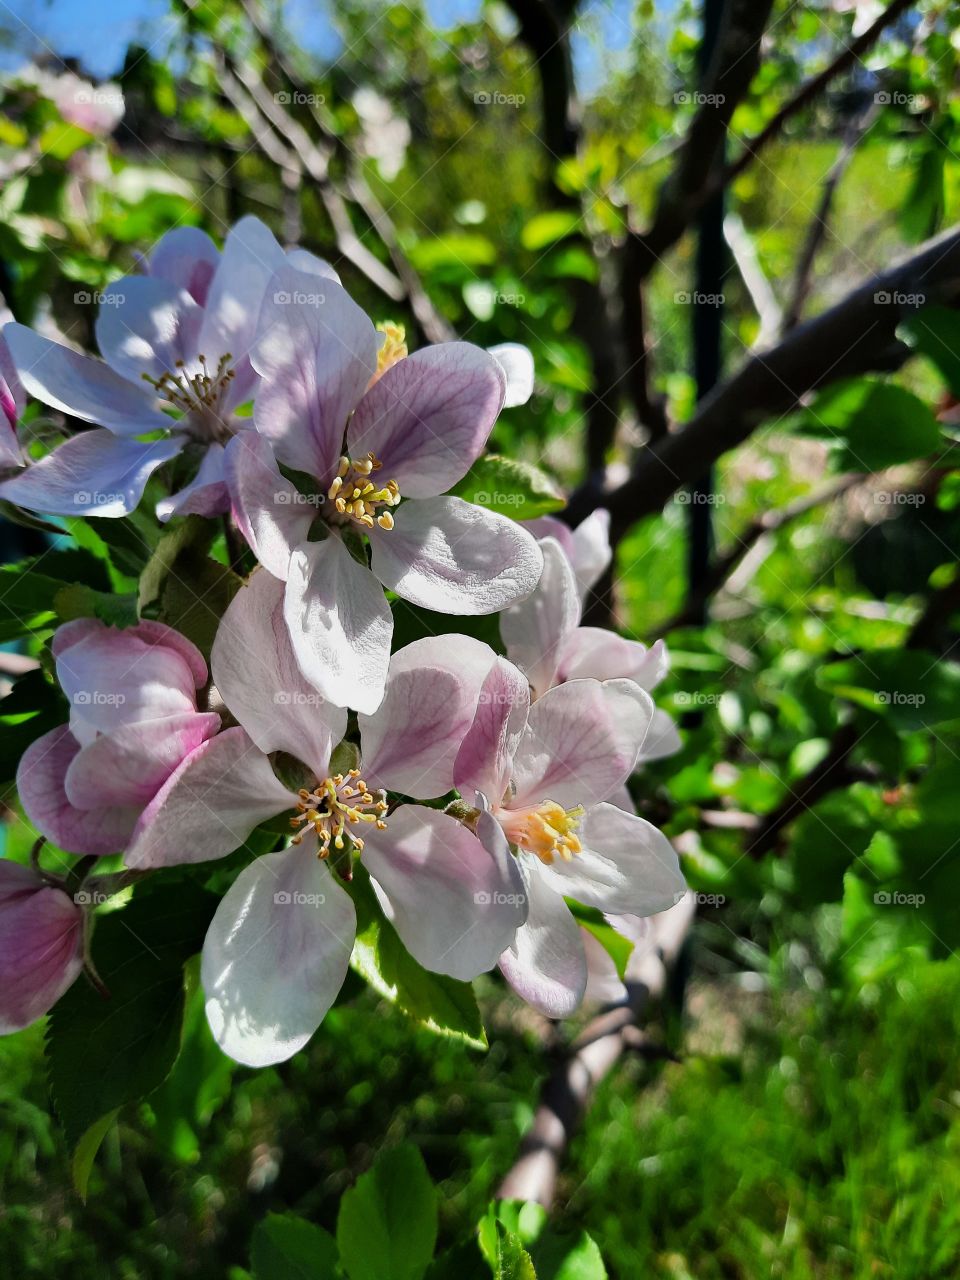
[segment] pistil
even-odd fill
[[[554,801],[545,801],[533,809],[510,811],[501,814],[501,821],[508,839],[525,851],[532,853],[548,866],[558,857],[563,861],[570,861],[583,850],[578,834],[579,824],[584,812],[583,806],[566,809]]]
[[[362,823],[372,823],[380,830],[387,829],[384,817],[388,807],[383,791],[372,793],[357,769],[351,769],[346,776],[340,774],[324,779],[312,791],[305,788],[300,789],[296,815],[289,820],[296,833],[292,838],[292,844],[300,844],[309,826],[313,827],[319,840],[318,857],[324,859],[329,856],[331,847],[342,851],[347,837],[359,853],[364,848],[364,840],[350,829]]]

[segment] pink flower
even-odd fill
[[[306,276],[288,266],[276,274],[267,290],[253,362],[262,379],[255,405],[256,433],[237,437],[227,449],[227,473],[236,521],[263,566],[286,583],[284,611],[297,659],[308,678],[328,698],[370,713],[383,696],[392,632],[392,617],[382,586],[420,607],[457,615],[495,613],[531,592],[539,577],[543,560],[533,537],[514,521],[447,494],[481,453],[505,399],[508,381],[498,358],[466,342],[442,343],[396,359],[385,369],[378,368],[378,336],[371,321],[338,285]],[[317,494],[303,495],[279,471],[275,460],[315,479]],[[511,378],[512,395],[524,394]]]
[[[29,1025],[47,1012],[76,979],[83,966],[83,911],[62,889],[49,885],[31,868],[6,860],[0,860],[0,1034],[9,1034]]]
[[[539,584],[528,598],[510,607],[500,617],[500,629],[508,658],[525,672],[535,698],[570,680],[594,679],[598,680],[631,679],[649,694],[662,681],[669,669],[669,656],[663,640],[648,648],[640,642],[628,640],[605,628],[580,627],[581,609],[578,584],[572,564],[557,539],[547,535],[540,540],[545,565]],[[639,763],[675,754],[682,745],[673,721],[668,713],[656,707],[639,756]]]
[[[335,999],[349,964],[356,924],[353,901],[331,872],[330,863],[349,876],[353,858],[361,856],[381,905],[409,952],[426,968],[467,981],[494,965],[524,917],[512,859],[489,853],[456,818],[419,804],[404,804],[388,813],[386,788],[430,800],[451,790],[457,749],[473,718],[476,688],[493,656],[486,647],[465,637],[447,636],[414,643],[394,655],[383,705],[374,717],[360,716],[362,768],[335,768],[331,758],[346,729],[347,713],[325,701],[299,670],[283,617],[283,584],[259,570],[234,599],[220,626],[211,658],[215,684],[238,724],[197,747],[176,769],[141,816],[126,854],[127,866],[141,868],[220,858],[237,849],[257,826],[286,812],[295,833],[288,849],[256,858],[239,876],[221,902],[203,945],[202,974],[209,1023],[224,1052],[251,1066],[285,1060],[307,1042]],[[287,782],[277,776],[270,756],[285,754]]]
[[[237,416],[237,409],[253,397],[258,378],[248,358],[262,299],[272,272],[288,258],[260,220],[247,216],[230,229],[221,254],[201,231],[179,227],[162,238],[148,261],[148,275],[122,277],[103,292],[95,332],[103,360],[72,351],[17,323],[8,324],[3,332],[25,390],[46,404],[102,429],[80,432],[17,476],[0,484],[0,497],[27,509],[46,514],[123,516],[137,507],[151,473],[187,448],[200,455],[198,474],[181,492],[157,505],[161,521],[175,514],[219,515],[230,509],[223,474],[224,445],[236,432],[250,427],[249,419]],[[300,250],[291,256],[301,269],[333,276],[332,268]],[[138,438],[159,433],[163,436],[146,441]]]
[[[609,512],[598,508],[574,529],[551,515],[524,522],[524,526],[541,541],[547,537],[552,537],[558,542],[575,574],[581,605],[585,600],[588,592],[601,577],[611,563],[613,554],[609,538],[610,522]]]
[[[602,912],[646,916],[668,907],[684,887],[676,855],[667,839],[649,823],[609,802],[633,770],[654,713],[649,696],[630,680],[578,680],[550,689],[531,706],[526,676],[505,659],[498,659],[483,683],[475,722],[464,738],[454,769],[455,784],[466,798],[475,796],[480,812],[475,824],[478,840],[497,857],[514,852],[527,900],[527,919],[499,960],[505,977],[529,1003],[551,1017],[567,1016],[580,1004],[587,982],[587,967],[579,928],[563,899],[570,898]]]
[[[23,466],[24,459],[17,432],[20,417],[25,406],[26,397],[15,368],[11,354],[4,338],[0,331],[0,469]],[[0,308],[0,322],[6,323],[11,317],[7,308]]]
[[[207,683],[207,666],[197,648],[172,628],[147,620],[122,631],[89,618],[62,625],[52,644],[59,681],[71,704],[70,722],[36,739],[22,756],[17,773],[17,787],[25,812],[38,830],[60,847],[73,853],[103,855],[123,849],[141,811],[185,755],[218,731],[220,716],[197,711],[197,691]]]

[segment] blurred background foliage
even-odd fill
[[[674,663],[661,703],[679,717],[685,748],[634,780],[638,808],[676,839],[691,886],[704,895],[689,958],[683,1022],[667,1019],[662,1035],[677,1060],[628,1058],[600,1090],[562,1172],[558,1218],[594,1236],[614,1277],[929,1279],[956,1275],[960,1256],[960,1077],[958,1073],[960,681],[955,663],[957,509],[955,332],[937,326],[942,352],[872,381],[911,393],[901,416],[888,395],[863,389],[766,424],[720,463],[710,504],[719,560],[749,536],[751,547],[697,626],[684,616],[689,505],[683,493],[630,527],[617,552],[615,623],[636,639],[667,635]],[[376,319],[405,322],[414,345],[445,327],[478,344],[523,341],[536,357],[536,396],[500,418],[492,446],[548,467],[571,492],[587,478],[584,405],[598,390],[598,335],[583,332],[584,298],[600,296],[615,319],[620,265],[630,231],[648,225],[693,115],[700,14],[690,4],[592,0],[570,16],[575,150],[560,155],[549,143],[571,122],[552,119],[520,4],[291,1],[254,10],[228,0],[79,5],[4,7],[0,120],[0,288],[14,316],[91,348],[97,294],[172,225],[199,224],[214,236],[247,211],[335,262],[351,292]],[[309,1048],[281,1068],[253,1073],[229,1064],[213,1046],[194,993],[178,1066],[158,1093],[122,1114],[93,1170],[85,1205],[71,1189],[70,1155],[48,1110],[40,1027],[0,1041],[0,1263],[5,1274],[86,1278],[243,1274],[254,1223],[289,1210],[333,1231],[341,1194],[384,1148],[412,1139],[438,1187],[442,1246],[469,1235],[514,1157],[543,1081],[577,1028],[548,1026],[491,979],[479,985],[491,1049],[484,1055],[416,1029],[352,981]],[[958,221],[960,5],[913,4],[730,184],[722,336],[724,367],[736,370],[795,297],[799,267],[831,171],[837,184],[801,302],[804,316],[821,312],[924,239]],[[766,29],[761,64],[730,121],[732,154],[879,14],[880,4],[778,1]],[[666,251],[645,287],[651,391],[680,423],[694,410],[690,293],[695,287],[695,239],[687,234]],[[607,484],[621,482],[650,428],[618,390],[617,429],[603,453]],[[46,547],[46,533],[5,524],[6,560]],[[837,473],[836,491],[784,522],[758,527]],[[3,778],[13,776],[22,708],[6,706]],[[57,426],[30,408],[26,421],[42,450]],[[261,134],[272,105],[283,113],[266,152]],[[802,790],[835,752],[829,786]],[[35,653],[57,619],[35,616]],[[9,823],[6,853],[23,857],[16,822]],[[75,72],[92,91],[78,112]]]

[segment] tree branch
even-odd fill
[[[928,305],[934,301],[956,306],[960,298],[960,230],[955,229],[921,246],[911,257],[867,281],[832,308],[790,332],[775,348],[757,354],[706,398],[686,425],[640,451],[630,479],[593,505],[605,505],[612,514],[612,536],[617,540],[640,518],[659,510],[675,490],[695,480],[705,467],[748,438],[764,422],[795,409],[809,392],[842,378],[898,368],[911,352],[894,335],[903,313],[895,300],[899,294],[921,294]]]

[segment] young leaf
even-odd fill
[[[519,520],[526,520],[561,510],[565,505],[565,499],[550,476],[532,464],[496,455],[487,455],[477,460],[452,492],[456,496],[482,507]]]
[[[199,950],[217,902],[214,896],[185,883],[142,893],[127,907],[99,918],[93,943],[93,960],[109,994],[108,999],[81,978],[54,1007],[47,1026],[46,1051],[51,1088],[57,1110],[71,1144],[76,1144],[94,1123],[123,1104],[144,1097],[165,1080],[179,1052],[184,1003],[183,963]]]
[[[291,1213],[283,1214],[270,1214],[257,1225],[253,1233],[251,1247],[251,1262],[256,1280],[330,1280],[336,1274],[337,1254],[336,1242],[329,1232]]]
[[[889,720],[896,729],[908,731],[960,719],[960,665],[921,651],[887,649],[871,651],[862,655],[829,664],[819,671],[818,684],[838,697],[846,698]]]
[[[837,469],[849,471],[874,471],[927,456],[938,449],[941,439],[940,428],[932,411],[919,397],[897,385],[866,379],[840,381],[819,394],[802,421],[802,429],[805,433],[836,442],[840,447],[836,460]]]
[[[955,396],[960,396],[960,312],[941,306],[925,307],[903,322],[898,329],[898,336],[903,336],[914,351],[927,357],[935,366]]]
[[[437,1233],[437,1194],[416,1147],[406,1144],[383,1154],[369,1173],[363,1174],[341,1200],[337,1225],[337,1238],[342,1264],[351,1280],[422,1280],[433,1255]]]

